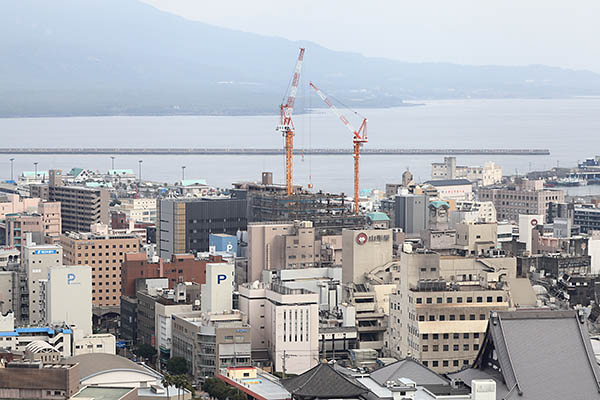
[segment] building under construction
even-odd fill
[[[353,214],[351,202],[347,200],[344,194],[339,195],[320,192],[316,193],[301,192],[290,195],[280,193],[254,192],[250,197],[250,213],[252,221],[258,222],[273,221],[291,221],[296,220],[312,222],[319,235],[328,234],[341,234],[342,228],[352,228],[361,227],[366,224],[365,216]]]

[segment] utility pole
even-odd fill
[[[292,356],[286,353],[286,350],[283,350],[282,360],[283,362],[282,366],[283,374],[283,378],[281,379],[285,379],[286,375],[286,359]]]
[[[13,170],[14,164],[14,158],[11,158],[9,159],[10,163],[10,177],[11,181],[14,181],[13,174],[14,168]]]
[[[186,166],[183,166],[181,167],[182,171],[182,182],[183,184],[183,180],[185,179],[185,170]]]
[[[115,156],[111,156],[110,159],[111,157],[111,169],[114,170],[114,164]]]

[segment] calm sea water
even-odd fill
[[[566,100],[537,99],[428,101],[425,106],[360,110],[368,119],[369,148],[549,148],[550,156],[456,156],[460,165],[480,165],[490,160],[502,166],[505,174],[550,168],[554,166],[573,166],[580,160],[600,153],[600,98],[583,98]],[[0,147],[238,147],[275,148],[283,145],[282,138],[274,129],[278,122],[278,116],[264,116],[213,117],[209,116],[32,118],[0,119]],[[262,170],[274,171],[274,180],[283,181],[284,156],[117,156],[114,167],[138,170],[138,159],[143,158],[143,178],[165,182],[173,182],[181,178],[181,166],[186,166],[186,178],[205,178],[212,186],[227,187],[234,181],[259,179]],[[351,155],[339,156],[308,156],[295,158],[295,182],[306,185],[311,178],[316,190],[351,193],[353,176]],[[419,182],[428,179],[431,173],[430,162],[441,161],[442,156],[368,156],[361,157],[361,188],[383,188],[386,182],[398,182],[404,169],[409,168]],[[297,148],[351,148],[351,135],[328,110],[317,110],[311,114],[298,115],[295,119],[297,129],[295,143]],[[15,176],[24,170],[33,170],[33,162],[39,162],[39,169],[81,167],[104,171],[110,168],[110,156],[57,155],[39,156],[15,155]],[[10,175],[9,155],[0,156],[0,179],[7,179]],[[571,189],[579,194],[599,193],[600,185]],[[351,120],[358,126],[361,120],[355,115]]]

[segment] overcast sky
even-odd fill
[[[512,0],[498,1],[474,0],[300,0],[294,1],[254,0],[142,0],[161,9],[192,19],[224,27],[273,36],[279,36],[294,40],[311,40],[332,49],[357,52],[370,56],[379,56],[408,61],[445,61],[463,64],[492,64],[509,65],[542,64],[579,69],[589,69],[600,73],[600,52],[597,47],[600,36],[600,0]]]

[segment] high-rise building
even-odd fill
[[[92,302],[95,307],[118,307],[120,303],[121,289],[121,266],[125,259],[125,255],[129,253],[140,253],[141,249],[140,237],[133,235],[101,235],[93,233],[80,233],[70,232],[61,236],[61,242],[64,252],[63,257],[65,265],[90,265],[92,275]]]
[[[419,195],[405,193],[394,196],[393,211],[393,227],[400,228],[407,234],[420,234],[423,230],[427,228],[428,220],[428,211],[427,207],[429,202],[427,196],[423,194]]]
[[[24,245],[23,258],[23,267],[26,273],[27,279],[27,287],[28,297],[26,302],[22,302],[22,309],[27,303],[27,309],[22,312],[24,322],[33,325],[42,323],[41,304],[46,300],[41,294],[41,285],[40,281],[47,281],[49,269],[51,267],[63,265],[63,251],[62,247],[55,245],[37,245],[29,241]]]
[[[239,192],[240,197],[222,198],[197,198],[165,199],[158,202],[157,244],[160,257],[164,259],[169,259],[175,254],[183,254],[193,252],[204,252],[209,250],[209,233],[223,233],[234,235],[240,230],[247,230],[247,202],[243,192]]]
[[[77,232],[89,232],[92,224],[100,223],[105,224],[109,224],[109,198],[108,191],[103,188],[93,188],[81,186],[64,186],[62,179],[62,170],[49,170],[49,183],[45,185],[32,185],[31,190],[32,196],[36,196],[52,202],[60,202],[61,206],[62,222],[62,232],[74,231]]]
[[[342,234],[343,283],[351,283],[360,284],[365,282],[367,274],[373,273],[377,268],[382,267],[393,260],[393,237],[391,229],[345,229]]]

